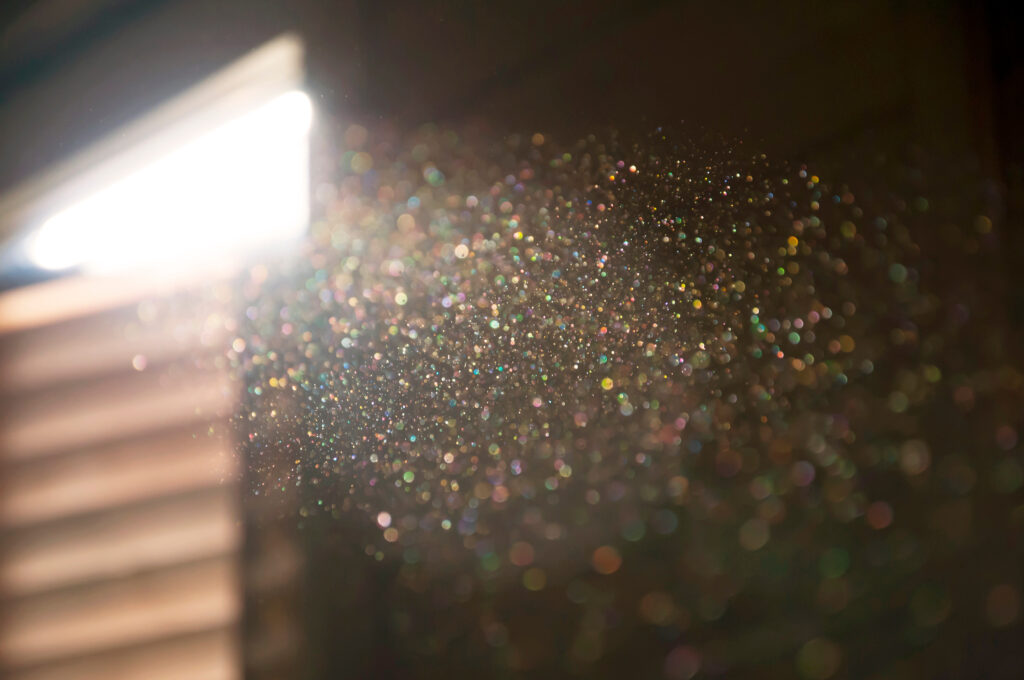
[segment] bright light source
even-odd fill
[[[166,264],[177,268],[261,248],[302,235],[308,220],[308,160],[312,105],[308,96],[298,90],[282,94],[240,117],[184,143],[181,147],[48,218],[30,238],[26,248],[33,263],[50,271],[78,267],[91,272],[110,272]]]

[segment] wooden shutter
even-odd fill
[[[227,421],[237,399],[224,360],[231,324],[229,316],[195,294],[165,294],[124,282],[78,278],[37,285],[0,295],[0,676],[13,680],[139,678],[231,679],[241,676],[240,630],[242,594],[240,557],[242,537],[238,465]]]

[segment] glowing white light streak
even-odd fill
[[[161,265],[187,269],[195,264],[266,247],[301,236],[307,227],[309,208],[309,134],[313,113],[310,98],[301,91],[290,91],[243,115],[187,142],[175,150],[48,218],[30,238],[26,248],[33,262],[44,269],[59,270],[78,267],[87,272],[112,272]]]

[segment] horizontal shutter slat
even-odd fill
[[[0,339],[0,395],[22,394],[72,382],[130,372],[137,357],[147,365],[158,366],[181,356],[213,355],[225,346],[227,335],[224,327],[200,322],[191,309],[152,310],[145,313],[146,321],[140,320],[136,307],[132,306],[39,329],[35,329]]]
[[[8,539],[0,572],[0,589],[10,598],[85,582],[129,576],[136,572],[208,556],[227,554],[239,547],[242,533],[235,519],[236,510],[233,490],[215,487],[200,493],[158,502],[124,512],[103,514],[13,535]]]
[[[91,446],[102,442],[135,436],[173,426],[208,420],[228,413],[234,397],[229,379],[223,373],[192,369],[188,372],[178,373],[146,371],[37,395],[18,402],[11,402],[6,409],[0,429],[0,457],[17,460]]]
[[[149,498],[155,498],[233,481],[237,473],[237,462],[225,436],[196,435],[195,428],[186,427],[74,452],[56,459],[30,460],[9,467],[0,482],[0,526],[13,528],[111,508]],[[218,423],[214,426],[219,433],[226,429],[226,424]]]
[[[109,680],[113,678],[143,678],[149,680],[232,680],[238,676],[237,661],[239,644],[236,633],[230,629],[220,629],[166,639],[88,655],[63,661],[13,671],[4,676],[8,680]]]
[[[16,667],[67,656],[80,655],[99,650],[227,625],[237,619],[241,600],[236,590],[236,561],[230,558],[220,558],[212,561],[184,566],[116,581],[85,590],[53,594],[7,604],[0,622],[0,654],[8,666]]]

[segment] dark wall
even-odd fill
[[[499,128],[554,131],[570,135],[598,126],[652,126],[681,119],[748,140],[783,156],[827,155],[867,131],[885,140],[918,142],[943,151],[971,154],[995,169],[990,16],[962,10],[957,2],[939,2],[717,3],[646,0],[632,3],[574,0],[560,2],[480,3],[461,0],[380,3],[363,0],[64,0],[14,1],[2,16],[0,72],[0,188],[7,187],[133,117],[280,31],[296,30],[308,40],[311,84],[323,103],[343,117],[396,119],[402,124],[470,118],[486,120]]]

